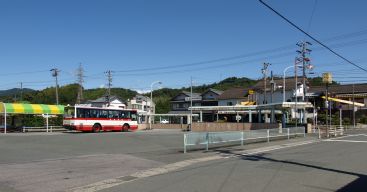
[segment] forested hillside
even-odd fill
[[[51,87],[41,90],[23,89],[22,101],[20,101],[20,89],[13,89],[4,91],[0,91],[0,101],[4,102],[24,102],[31,103],[54,104],[56,103],[55,94],[55,87]],[[235,87],[241,87],[245,88],[253,85],[258,81],[244,77],[240,78],[234,77],[230,77],[219,82],[211,84],[206,84],[193,87],[193,92],[202,93],[211,88],[219,90],[224,90]],[[164,88],[153,91],[153,98],[156,105],[156,113],[167,113],[170,109],[170,99],[183,91],[190,91],[190,87],[183,87],[178,89]],[[59,87],[59,103],[65,105],[69,104],[72,105],[76,103],[77,94],[78,88],[78,84],[71,84]],[[105,88],[98,88],[94,89],[87,89],[83,91],[84,101],[96,99],[105,95],[107,91]],[[124,100],[125,101],[133,97],[138,94],[136,91],[122,88],[111,88],[111,95],[115,95]],[[315,78],[309,79],[311,85],[315,86],[322,85],[322,80],[319,76]],[[146,96],[150,97],[150,93],[145,93]]]

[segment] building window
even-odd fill
[[[233,103],[231,102],[227,102],[227,106],[233,106]]]

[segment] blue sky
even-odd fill
[[[269,69],[281,76],[285,67],[292,65],[298,48],[295,44],[299,41],[308,40],[304,35],[292,27],[261,4],[256,0],[152,0],[104,0],[0,0],[0,90],[19,87],[21,81],[26,88],[39,89],[54,86],[54,80],[49,70],[56,67],[61,71],[59,77],[61,85],[76,82],[75,72],[81,62],[85,72],[85,88],[103,87],[107,82],[104,71],[113,70],[113,87],[120,87],[138,90],[149,90],[152,82],[159,80],[163,82],[162,87],[176,88],[190,85],[190,75],[196,85],[217,82],[225,78],[234,76],[239,77],[260,78],[262,63],[267,62],[272,64]],[[285,0],[281,1],[267,0],[265,1],[314,36],[334,48],[337,52],[367,69],[367,22],[366,1],[358,0],[347,1],[343,0]],[[367,82],[366,73],[348,64],[314,43],[309,49],[313,50],[310,57],[315,68],[313,76],[331,71],[336,79],[342,83]]]

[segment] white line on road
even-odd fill
[[[326,140],[323,141],[330,141],[343,142],[358,143],[367,143],[367,141],[363,141],[353,140],[345,140],[333,139],[330,139]]]
[[[300,142],[278,145],[270,147],[263,147],[261,148],[242,151],[242,154],[235,154],[227,156],[223,156],[223,154],[216,155],[194,159],[186,160],[166,165],[159,167],[141,171],[135,173],[127,176],[123,176],[94,183],[88,185],[67,190],[69,192],[96,192],[105,189],[109,188],[129,182],[134,181],[139,179],[153,176],[167,173],[172,172],[185,167],[198,163],[210,161],[215,160],[226,159],[232,157],[237,157],[240,155],[251,155],[258,154],[275,150],[280,149],[294,147],[314,143],[319,141],[313,140],[312,141]]]

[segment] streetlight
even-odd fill
[[[283,102],[285,102],[285,81],[286,71],[291,68],[297,66],[297,67],[301,67],[303,65],[299,63],[294,64],[296,65],[289,66],[284,69],[283,74]],[[310,70],[311,70],[315,67],[312,65],[307,65],[306,68]]]
[[[162,84],[162,82],[160,81],[156,81],[152,83],[151,84],[151,95],[150,99],[151,99],[150,107],[150,111],[149,115],[150,113],[149,122],[150,127],[148,128],[152,129],[151,126],[152,118],[151,120],[152,116],[151,115],[153,111],[152,108],[154,106],[153,101],[153,85],[156,84]]]
[[[152,83],[151,86],[151,95],[150,100],[151,98],[151,108],[153,104],[153,85],[156,84],[162,84],[162,82],[160,81],[156,81]]]

